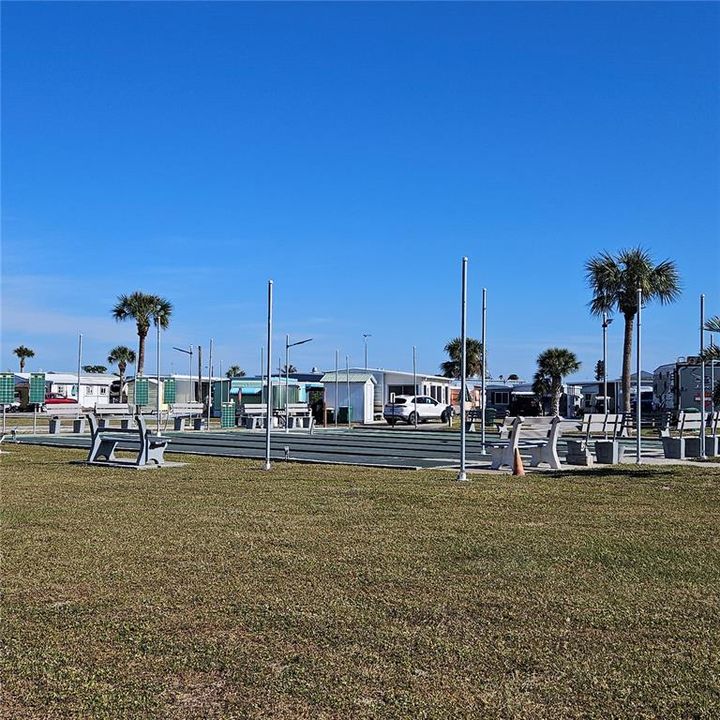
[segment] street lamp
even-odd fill
[[[286,433],[289,433],[289,367],[290,369],[289,360],[289,350],[290,348],[310,342],[312,338],[306,339],[292,343],[290,343],[289,335],[286,335],[285,358],[286,362],[285,366],[286,374],[285,390],[286,389],[285,405],[286,415]]]
[[[368,370],[368,338],[373,336],[370,334],[363,334],[364,342],[364,363],[366,373]]]
[[[192,368],[193,348],[192,343],[188,349],[181,348],[173,346],[173,349],[189,356],[189,383],[188,398],[188,402],[192,402]]]
[[[605,415],[609,412],[607,392],[607,332],[609,325],[613,322],[613,318],[608,318],[607,313],[603,311],[603,320],[602,324],[603,332],[603,393],[604,401],[603,399]]]

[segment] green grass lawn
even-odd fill
[[[253,461],[180,457],[188,465],[156,471],[111,470],[68,464],[85,453],[9,445],[1,460],[3,507],[3,633],[1,718],[720,718],[720,468],[709,466],[591,471],[575,475],[477,476],[472,483],[455,484],[452,474],[279,464],[268,474]]]

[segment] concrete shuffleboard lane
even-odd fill
[[[320,437],[316,443],[303,443],[297,448],[284,433],[272,436],[271,457],[274,461],[286,460],[285,447],[291,447],[287,460],[305,463],[346,464],[363,466],[414,469],[455,467],[455,458],[451,455],[440,457],[428,457],[420,452],[401,452],[396,448],[372,451],[351,444],[337,447],[325,447]],[[261,459],[265,456],[264,442],[238,441],[239,434],[195,432],[167,434],[171,440],[167,452]],[[24,436],[18,440],[22,443],[81,449],[88,449],[90,445],[90,436],[64,435],[53,436],[44,435],[40,436]],[[132,443],[119,443],[118,451],[132,450]]]

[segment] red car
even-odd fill
[[[62,404],[76,404],[77,400],[63,396],[57,393],[46,394],[44,405]]]

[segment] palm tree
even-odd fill
[[[136,361],[136,357],[135,352],[131,349],[123,345],[117,346],[111,350],[107,358],[108,363],[112,365],[117,363],[120,379],[120,401],[122,401],[122,395],[127,365]]]
[[[85,365],[81,367],[83,371],[90,374],[101,374],[107,372],[107,367],[103,365]]]
[[[240,377],[245,377],[246,373],[239,365],[233,365],[228,368],[226,375],[227,378]]]
[[[145,354],[145,342],[151,323],[163,329],[168,327],[173,308],[169,301],[157,295],[143,293],[136,291],[129,295],[120,295],[117,302],[112,311],[113,317],[118,321],[123,321],[132,317],[136,322],[138,338],[137,375],[143,375]]]
[[[590,304],[591,313],[598,316],[616,309],[624,317],[624,331],[622,381],[624,412],[631,413],[631,400],[630,396],[633,322],[637,313],[637,289],[642,289],[643,306],[654,298],[665,304],[675,301],[681,293],[678,271],[674,262],[667,259],[655,266],[647,250],[638,248],[622,250],[615,257],[606,251],[588,260],[585,267],[587,280],[593,293],[593,298]]]
[[[298,372],[297,368],[291,363],[288,368],[288,366],[287,365],[282,367],[280,371],[281,375],[291,374],[296,373]]]
[[[448,354],[450,359],[441,364],[441,371],[444,377],[459,379],[461,374],[461,365],[462,339],[458,337],[448,342],[443,350]],[[482,361],[482,344],[478,339],[467,338],[466,345],[466,369],[468,377],[478,376],[483,372]]]
[[[20,345],[12,351],[19,359],[19,364],[20,372],[24,372],[25,362],[27,358],[31,358],[35,356],[35,354],[33,350],[23,345]]]
[[[534,375],[533,390],[540,398],[548,392],[551,396],[551,416],[559,415],[559,406],[563,388],[563,377],[577,372],[580,368],[581,364],[574,353],[564,348],[549,348],[540,354],[537,359],[538,369]]]
[[[720,347],[713,340],[710,345],[704,349],[703,358],[705,361],[720,360]],[[720,333],[720,316],[714,316],[706,321],[704,325],[704,330],[713,333],[715,332]]]

